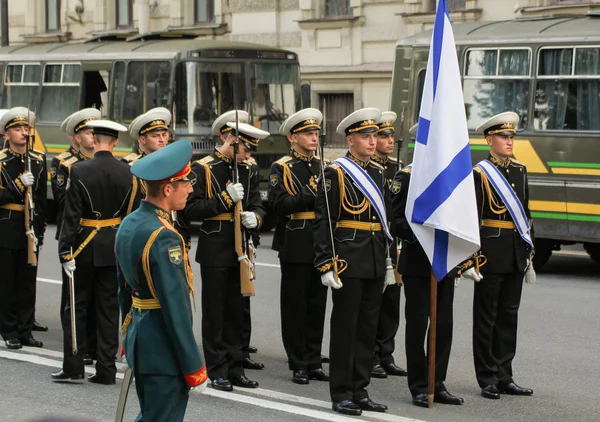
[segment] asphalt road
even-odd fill
[[[544,271],[538,273],[537,285],[525,285],[521,306],[518,350],[514,365],[515,379],[518,384],[535,389],[533,397],[503,397],[493,402],[480,397],[474,374],[471,345],[473,287],[471,282],[462,282],[456,290],[454,343],[446,385],[451,393],[465,398],[464,406],[437,405],[432,409],[421,409],[412,405],[405,377],[374,380],[369,388],[371,398],[390,407],[386,414],[363,413],[363,420],[404,421],[416,420],[425,421],[599,421],[600,320],[600,267],[576,247],[551,258]],[[251,343],[260,350],[253,358],[267,365],[264,371],[246,371],[247,375],[261,384],[258,390],[237,389],[232,393],[219,392],[209,388],[204,395],[191,397],[185,421],[259,421],[360,420],[339,415],[331,411],[327,383],[313,381],[307,386],[293,385],[281,341],[279,309],[279,271],[276,254],[269,249],[273,235],[267,234],[262,239],[263,245],[259,248],[257,294],[252,300],[253,334]],[[28,421],[45,416],[77,417],[89,421],[113,421],[120,388],[120,379],[116,386],[80,385],[59,385],[51,383],[49,374],[61,366],[62,337],[58,309],[60,298],[60,268],[54,236],[55,226],[50,226],[46,235],[46,244],[41,254],[38,277],[37,320],[49,326],[49,332],[34,335],[45,343],[43,349],[25,348],[19,351],[9,351],[0,345],[0,420]],[[395,356],[398,364],[404,366],[404,321],[402,317]],[[132,387],[125,420],[133,420],[138,411],[137,400]],[[196,338],[200,340],[200,308],[195,318]],[[193,264],[198,292],[200,280],[198,264]],[[323,350],[328,354],[328,317]]]

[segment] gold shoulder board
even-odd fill
[[[61,162],[60,165],[62,165],[66,167],[66,168],[70,168],[71,165],[79,161],[78,160],[78,159],[75,155],[67,160]]]
[[[413,167],[406,167],[402,168],[402,170],[401,171],[405,173],[411,174],[412,168]]]
[[[2,149],[4,150],[0,150],[0,160],[4,159],[7,155],[6,153],[6,149]]]
[[[291,156],[287,155],[282,157],[274,163],[281,165],[282,165],[291,160],[292,158]]]
[[[41,161],[44,160],[44,154],[37,151],[34,153],[32,150],[30,153],[31,157],[32,157]]]
[[[196,161],[196,163],[201,164],[208,164],[212,162],[213,161],[213,157],[210,155],[207,156],[201,159]]]
[[[521,166],[525,167],[526,166],[522,163],[512,158],[510,158],[511,163],[517,165],[517,166]]]
[[[68,151],[65,151],[55,157],[60,161],[61,161],[69,157],[72,154]]]

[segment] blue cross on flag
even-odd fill
[[[407,218],[412,229],[432,264],[432,268],[438,282],[457,265],[480,249],[479,226],[466,116],[456,47],[445,0],[438,0],[419,118],[406,211]]]

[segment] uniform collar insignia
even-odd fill
[[[385,166],[386,165],[388,161],[388,157],[382,158],[375,154],[371,157],[371,160],[383,166]]]
[[[89,157],[88,157],[79,151],[76,152],[76,153],[81,160],[87,160],[91,158]]]
[[[170,222],[171,222],[171,217],[169,213],[162,209],[157,207],[156,209],[155,207],[155,213],[161,218],[165,219]]]
[[[215,156],[223,161],[227,163],[229,163],[233,160],[231,159],[225,155],[221,153],[218,149],[215,149]]]
[[[292,155],[300,160],[305,162],[309,162],[314,156],[312,155],[309,157],[306,156],[298,152],[294,149],[292,149]]]
[[[9,153],[14,156],[20,158],[24,158],[25,156],[25,154],[23,154],[16,152],[9,147],[8,150]]]
[[[505,161],[502,161],[494,157],[490,154],[490,155],[488,159],[495,165],[499,167],[503,167],[507,168],[510,164],[510,159],[506,159]]]
[[[367,167],[369,162],[367,160],[366,162],[361,160],[354,156],[353,156],[349,151],[346,156],[359,165],[364,169]]]

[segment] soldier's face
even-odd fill
[[[316,151],[318,145],[319,135],[319,130],[312,130],[310,131],[306,131],[294,134],[290,138],[293,147],[299,152],[305,155],[310,155],[310,153]]]
[[[487,142],[490,147],[490,151],[494,157],[504,160],[511,157],[513,153],[514,135],[491,135],[486,137]]]
[[[349,146],[350,152],[356,157],[366,162],[374,153],[377,145],[376,134],[373,132],[369,132],[367,133],[353,133],[347,136],[347,142]]]
[[[179,211],[185,208],[186,203],[189,195],[193,190],[192,186],[190,181],[179,181],[168,184],[165,188],[165,192],[171,211]]]
[[[95,149],[95,139],[93,133],[93,129],[89,128],[80,131],[75,135],[76,141],[80,148],[84,149],[88,151]]]
[[[16,126],[6,130],[5,135],[6,139],[8,140],[11,145],[22,146],[26,144],[28,138],[27,137],[29,133],[29,126]]]
[[[378,153],[386,155],[392,154],[394,150],[394,145],[395,141],[394,136],[394,132],[389,134],[377,134],[377,145],[376,149]]]
[[[168,134],[167,130],[155,130],[142,135],[139,140],[143,148],[147,153],[151,153],[156,151],[167,145],[168,141]]]

